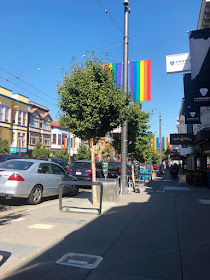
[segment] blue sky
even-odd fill
[[[96,51],[99,58],[105,59],[105,52],[109,53],[110,62],[123,62],[123,47],[119,46],[106,50],[105,49],[122,43],[123,35],[101,7],[100,2],[121,29],[123,30],[124,11],[123,0],[76,0],[38,0],[34,1],[22,0],[9,0],[1,2],[1,14],[0,27],[1,33],[0,56],[0,67],[43,92],[37,91],[1,70],[0,77],[7,78],[12,84],[0,78],[0,85],[18,93],[28,96],[30,100],[41,104],[49,108],[53,119],[58,119],[58,110],[56,106],[57,98],[56,88],[58,83],[62,78],[62,68],[69,70],[72,56],[77,57],[79,62],[82,56],[88,51]],[[189,43],[187,31],[196,29],[201,4],[201,0],[188,0],[166,1],[130,0],[131,12],[129,16],[129,61],[152,59],[151,90],[152,101],[143,103],[143,109],[149,113],[153,108],[160,110],[162,117],[162,136],[168,136],[176,131],[176,123],[183,95],[183,87],[182,74],[166,75],[166,55],[189,52]],[[159,129],[159,115],[156,111],[150,120],[151,129],[158,137]],[[44,69],[39,71],[36,69]],[[18,85],[21,89],[14,85]]]

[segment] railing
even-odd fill
[[[101,214],[102,205],[103,189],[103,184],[100,182],[93,182],[75,181],[63,181],[59,186],[59,210],[63,212],[68,212],[70,211],[65,211],[62,209],[66,208],[71,209],[69,208],[75,209],[92,210],[97,210],[99,215]],[[90,186],[95,185],[100,187],[100,197],[99,208],[89,208],[75,207],[63,206],[62,200],[63,194],[63,187],[64,185],[66,189],[67,186],[71,187],[72,185],[83,186]],[[72,214],[72,212],[76,213],[80,213],[82,212],[76,211],[71,211]],[[88,215],[89,214],[92,214],[90,213],[88,211]],[[87,213],[87,212],[83,212],[83,213]]]

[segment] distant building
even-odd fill
[[[29,102],[30,106],[29,113],[28,119],[29,117],[28,128],[28,153],[30,157],[32,156],[32,152],[35,147],[36,142],[40,142],[41,144],[46,146],[46,148],[50,149],[51,147],[51,126],[52,118],[51,118],[49,109],[46,107],[31,101]]]
[[[71,157],[72,157],[77,154],[77,150],[81,141],[81,139],[75,136],[65,128],[63,126],[62,127],[58,121],[53,121],[51,125],[51,151],[52,153],[56,151],[64,148],[68,148],[69,151],[70,149],[70,153]],[[70,136],[70,140],[69,138]],[[70,144],[70,148],[69,146]]]
[[[28,116],[28,111],[29,107],[28,98],[20,94],[13,94],[12,91],[2,87],[0,87],[0,136],[8,140],[10,144],[10,153],[17,154],[19,153],[19,146],[21,154],[27,153],[27,138]]]

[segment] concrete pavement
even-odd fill
[[[4,256],[5,261],[0,268],[0,279],[16,280],[21,279],[71,279],[76,280],[111,279],[131,280],[140,279],[161,279],[165,280],[174,279],[181,280],[210,279],[210,228],[209,224],[210,206],[210,190],[198,187],[189,189],[175,181],[170,181],[168,173],[144,185],[140,185],[141,194],[131,192],[124,196],[120,197],[120,202],[116,204],[106,202],[103,206],[102,216],[80,213],[62,213],[58,211],[58,202],[50,202],[46,204],[24,209],[15,215],[5,216],[11,212],[4,212],[4,222],[0,227],[0,255]],[[81,254],[94,255],[103,257],[101,263],[93,270],[55,263],[64,255],[71,252]],[[73,206],[90,207],[90,192],[83,192],[76,198],[65,198],[64,204]]]

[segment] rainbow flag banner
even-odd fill
[[[75,138],[71,138],[71,146],[69,147],[74,148],[75,148]]]
[[[66,137],[64,140],[64,148],[68,148],[69,146],[69,138]]]
[[[133,99],[133,101],[150,101],[151,99],[151,60],[141,60],[143,61],[130,62],[130,81],[131,95],[131,99]]]
[[[159,137],[154,137],[153,140],[153,148],[155,149],[159,149]]]
[[[104,63],[103,68],[105,68],[105,66],[109,66],[107,67],[112,71],[113,71],[114,74],[116,79],[115,81],[115,85],[119,88],[121,87],[121,83],[122,71],[122,63],[112,63],[110,64],[105,64]]]
[[[168,148],[168,137],[162,137],[162,148],[163,150],[167,150]]]

